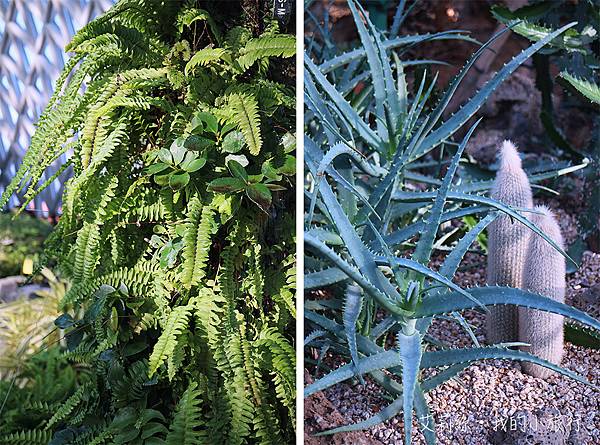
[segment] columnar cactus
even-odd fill
[[[498,285],[522,288],[522,279],[525,257],[531,232],[527,227],[505,215],[501,215],[488,227],[488,251],[487,280],[489,285]],[[512,207],[523,208],[533,208],[531,188],[527,177],[522,168],[520,157],[514,144],[508,140],[503,142],[499,152],[500,165],[491,194],[492,198]],[[489,343],[496,343],[517,341],[518,330],[517,323],[518,316],[516,306],[506,306],[491,307],[487,322],[487,335]]]
[[[563,303],[565,298],[565,261],[563,256],[538,234],[532,234],[526,256],[526,261],[523,273],[523,289],[542,295]],[[563,316],[537,310],[518,307],[519,340],[532,346],[522,348],[526,351],[555,364],[560,364],[563,354]],[[563,249],[563,240],[559,226],[553,214],[547,207],[539,206],[534,209],[542,214],[533,214],[530,220],[535,224]],[[545,378],[554,372],[541,366],[523,362],[523,371],[536,377]]]

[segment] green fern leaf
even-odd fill
[[[52,438],[52,434],[50,431],[32,430],[27,430],[14,433],[0,437],[0,443],[4,444],[17,445],[47,445]]]
[[[195,53],[186,65],[184,72],[187,77],[195,68],[199,66],[203,67],[211,64],[216,61],[223,60],[225,55],[228,54],[226,50],[222,48],[214,48],[208,47],[202,49]]]
[[[75,259],[72,279],[75,283],[90,279],[94,275],[95,269],[99,259],[99,251],[98,253],[100,235],[98,225],[86,223],[83,227],[78,235],[75,247]]]
[[[201,393],[196,382],[192,382],[182,396],[177,406],[171,429],[166,439],[166,445],[201,445],[207,443],[207,438],[206,436],[201,408]]]
[[[183,254],[184,265],[183,266],[182,281],[184,285],[188,289],[199,284],[206,274],[205,268],[208,258],[209,252],[211,245],[211,233],[214,222],[214,210],[211,205],[202,205],[197,197],[189,205],[189,211],[187,221],[187,226],[183,237],[184,241]]]
[[[279,35],[275,36],[263,36],[250,40],[242,50],[238,62],[243,71],[247,69],[260,59],[272,57],[292,57],[295,53],[295,48],[296,44],[295,37],[290,35]]]
[[[260,152],[262,145],[262,141],[260,129],[260,121],[258,113],[258,104],[256,100],[252,95],[246,94],[232,94],[229,98],[229,104],[232,110],[232,120],[237,124],[243,135],[249,148],[251,154],[256,156]]]
[[[168,357],[172,355],[177,344],[178,337],[186,327],[188,322],[188,318],[192,309],[190,305],[176,307],[170,314],[165,324],[164,329],[155,346],[149,360],[149,370],[148,374],[151,378]]]

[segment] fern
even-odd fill
[[[153,376],[160,365],[162,365],[167,358],[173,355],[174,350],[177,345],[177,338],[187,326],[188,318],[192,309],[190,306],[177,306],[170,314],[163,328],[164,329],[155,346],[149,360],[149,368],[148,373],[149,377]]]
[[[171,430],[166,439],[167,445],[200,445],[206,443],[207,438],[203,427],[204,423],[200,406],[201,402],[201,393],[198,389],[198,385],[194,382],[191,382],[179,401],[177,407],[171,427]]]
[[[240,52],[240,56],[238,62],[244,71],[254,64],[257,60],[272,57],[292,57],[295,53],[295,39],[291,36],[273,36],[268,35],[250,40]]]
[[[199,200],[195,200],[190,203],[190,211],[188,215],[187,227],[183,237],[184,241],[183,260],[184,260],[182,281],[185,287],[197,286],[204,277],[206,273],[205,268],[211,244],[212,220],[214,211],[210,205],[202,206]]]
[[[46,428],[47,430],[52,428],[55,424],[65,419],[68,415],[72,413],[76,407],[80,404],[87,395],[84,393],[91,388],[85,385],[79,387],[72,396],[67,399],[54,414],[47,423]]]
[[[21,375],[25,403],[10,397],[11,411],[33,414],[36,421],[22,427],[10,419],[5,428],[0,421],[0,436],[47,427],[48,437],[74,443],[221,443],[225,444],[290,443],[294,435],[294,413],[288,391],[288,368],[295,365],[283,342],[290,344],[294,335],[293,218],[286,210],[294,192],[293,139],[294,80],[278,67],[267,68],[272,57],[292,57],[294,37],[280,33],[274,20],[250,30],[244,11],[209,2],[200,10],[190,3],[147,0],[120,0],[104,15],[79,30],[67,48],[73,54],[57,83],[57,88],[40,121],[21,167],[0,200],[5,204],[15,191],[23,197],[21,210],[59,175],[43,181],[44,174],[62,153],[73,151],[68,162],[57,168],[73,172],[64,186],[61,218],[47,241],[43,262],[55,265],[68,284],[58,307],[65,312],[56,322],[65,341],[47,347],[62,357],[64,385],[53,387],[53,379]],[[232,181],[241,187],[216,191],[209,184]],[[38,391],[39,397],[26,398],[27,391]],[[266,331],[275,344],[262,337]]]
[[[256,100],[253,96],[246,94],[234,94],[229,97],[229,105],[232,111],[231,120],[236,123],[242,132],[247,143],[251,154],[255,156],[259,154],[262,146],[262,140],[260,130],[260,122],[258,112],[258,104]]]
[[[23,431],[16,433],[14,433],[0,437],[0,442],[2,443],[14,445],[47,445],[52,437],[51,433],[47,431],[35,430],[29,430],[27,431]]]

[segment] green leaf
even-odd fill
[[[231,153],[236,153],[240,151],[244,147],[245,143],[244,134],[240,131],[233,131],[228,133],[227,133],[223,139],[222,144],[222,148],[224,152]]]
[[[240,179],[246,183],[248,182],[248,175],[245,169],[240,163],[235,160],[229,160],[227,164],[227,166],[229,170],[233,177]]]
[[[201,131],[207,130],[213,134],[217,134],[218,130],[218,123],[217,119],[213,114],[206,112],[199,112],[195,113],[192,119],[192,126],[193,130],[197,128],[201,127]]]
[[[208,191],[216,192],[221,193],[233,193],[244,189],[246,185],[244,181],[236,178],[218,178],[208,183]]]
[[[182,188],[186,186],[189,182],[190,181],[190,177],[189,173],[185,172],[181,173],[175,174],[170,175],[169,181],[169,185],[173,190],[177,190]]]
[[[593,82],[586,79],[580,78],[575,77],[566,71],[562,71],[559,75],[561,79],[562,78],[578,92],[592,102],[600,105],[600,86]]]
[[[272,196],[270,190],[263,184],[260,183],[256,184],[251,184],[246,187],[246,195],[256,204],[264,211],[268,213],[268,210],[271,204]]]
[[[204,155],[198,156],[198,153],[190,151],[186,153],[184,160],[180,163],[180,168],[189,173],[195,172],[202,168],[206,163],[206,159]]]
[[[185,138],[179,137],[172,143],[169,150],[172,156],[173,161],[175,165],[179,165],[182,161],[187,151],[184,145],[185,141]]]
[[[197,21],[206,21],[210,28],[217,41],[220,41],[220,33],[219,28],[210,15],[206,10],[197,8],[191,8],[183,10],[183,11],[178,18],[178,29],[181,34],[185,26],[189,26],[188,27]]]
[[[146,168],[145,172],[149,175],[153,175],[157,173],[159,173],[169,168],[169,165],[165,163],[159,162],[160,163],[153,164],[147,167]]]
[[[185,148],[196,151],[201,151],[214,145],[216,143],[212,140],[201,136],[195,135],[191,135],[186,138],[184,144]]]
[[[208,47],[202,49],[196,53],[192,57],[186,65],[184,72],[187,77],[197,66],[203,67],[207,66],[215,62],[222,60],[227,51],[222,48],[212,48]]]
[[[294,36],[290,35],[279,35],[275,36],[265,35],[250,40],[241,51],[238,60],[239,65],[243,70],[247,69],[260,59],[275,57],[292,57],[295,53],[296,42]]]

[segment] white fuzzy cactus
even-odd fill
[[[500,215],[488,228],[488,251],[487,280],[489,285],[496,285],[522,288],[525,256],[531,233],[529,228],[505,215]],[[521,161],[516,148],[512,142],[506,140],[502,144],[498,153],[500,165],[491,193],[492,198],[512,207],[521,208],[529,208],[533,206],[531,188],[526,174],[522,168]],[[503,342],[517,341],[518,329],[518,316],[516,307],[511,305],[491,307],[487,322],[487,334],[488,342],[493,344]]]
[[[527,252],[523,278],[523,288],[531,292],[543,295],[564,304],[565,294],[565,259],[559,252],[540,236],[536,234],[532,234]],[[521,349],[555,364],[560,364],[563,354],[563,317],[558,315],[533,309],[519,307],[518,312],[519,340],[532,345]],[[563,249],[563,240],[559,226],[553,214],[547,207],[539,206],[535,210],[541,214],[533,214],[530,219],[538,227],[559,246]],[[523,362],[522,367],[524,372],[536,377],[544,378],[554,373],[547,368],[527,362]]]

